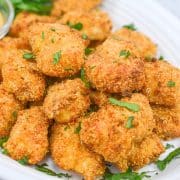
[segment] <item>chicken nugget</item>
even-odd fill
[[[144,58],[151,58],[156,56],[157,50],[157,45],[153,43],[151,39],[142,33],[137,31],[134,31],[130,29],[126,28],[123,28],[115,32],[112,36],[115,38],[119,38],[119,39],[128,41],[133,43],[137,47],[140,52],[140,56]]]
[[[95,153],[91,151],[80,141],[79,134],[78,134],[80,130],[80,123],[75,123],[77,124],[70,124],[66,125],[56,124],[53,127],[51,132],[52,132],[50,139],[50,149],[52,157],[55,163],[61,168],[67,170],[72,170],[79,173],[83,175],[86,180],[92,180],[96,179],[97,176],[100,176],[104,174],[105,170],[105,166],[103,162],[103,158]]]
[[[19,111],[17,121],[10,134],[10,136],[7,142],[4,147],[8,152],[8,153],[13,159],[18,160],[22,159],[26,157],[28,159],[28,163],[31,164],[35,164],[41,161],[45,156],[48,151],[48,131],[49,123],[47,118],[42,110],[42,107],[33,107],[27,110]]]
[[[39,73],[35,63],[29,59],[25,59],[27,54],[27,51],[11,50],[11,54],[9,56],[8,61],[4,63],[2,68],[3,84],[4,88],[9,92],[15,94],[16,98],[21,101],[23,102],[32,101],[38,101],[42,99],[44,94],[45,88],[45,81],[43,76]]]
[[[156,125],[154,131],[159,137],[165,140],[170,139],[177,137],[180,137],[180,108],[177,106],[176,106],[172,108],[162,107],[164,106],[153,105],[152,108],[154,116],[155,122],[156,120]]]
[[[144,85],[145,80],[144,69],[144,63],[142,59],[138,57],[139,53],[136,48],[132,43],[126,41],[113,39],[114,38],[109,38],[100,46],[99,46],[95,52],[89,56],[87,61],[85,61],[85,70],[87,77],[91,83],[97,90],[102,91],[109,93],[121,93],[122,95],[126,95],[131,93],[135,90],[140,91]]]
[[[119,169],[123,171],[127,170],[130,165],[130,158],[131,154],[130,153],[132,149],[133,143],[141,143],[145,137],[151,134],[153,129],[155,125],[153,118],[153,114],[150,106],[148,101],[146,97],[140,94],[133,94],[131,98],[125,98],[119,101],[120,106],[115,105],[117,102],[117,100],[108,99],[113,104],[109,104],[101,108],[96,112],[92,113],[90,116],[82,118],[82,128],[80,132],[80,137],[83,143],[85,143],[89,149],[103,156],[106,161],[111,162],[117,165]],[[136,107],[136,110],[130,109]]]
[[[84,50],[87,44],[87,40],[84,40],[81,36],[77,31],[72,29],[67,26],[59,24],[46,24],[38,23],[38,24],[31,26],[30,35],[31,33],[30,39],[30,43],[32,47],[33,51],[36,56],[37,65],[40,70],[45,74],[49,76],[56,77],[64,78],[67,77],[74,75],[79,72],[84,62]]]
[[[94,8],[100,4],[102,0],[52,0],[54,1],[53,4],[53,8],[51,12],[51,15],[56,17],[60,17],[63,14],[69,12],[67,11],[77,10],[81,10],[88,11]]]
[[[23,107],[21,103],[17,100],[15,98],[13,94],[9,93],[0,85],[0,138],[9,136],[10,131],[14,124],[15,124],[17,117],[18,111],[22,109]]]
[[[54,119],[58,122],[63,123],[67,122],[72,121],[84,114],[86,112],[90,105],[89,91],[85,86],[83,82],[79,79],[75,79],[73,80],[68,80],[51,86],[48,91],[47,95],[45,98],[43,106],[44,107],[44,111],[48,117],[50,119]]]
[[[60,21],[62,24],[66,24],[68,23],[71,28],[72,25],[72,27],[79,23],[83,24],[82,25],[82,29],[80,29],[80,31],[82,34],[83,38],[87,38],[94,41],[102,41],[108,37],[112,28],[112,23],[107,13],[104,12],[100,10],[93,10],[88,12],[84,11],[80,11],[76,10],[77,11],[71,11],[65,14],[60,20]]]
[[[146,62],[145,65],[145,74],[146,78],[145,83],[145,88],[143,88],[143,92],[148,98],[151,104],[157,104],[169,107],[170,106],[175,106],[176,103],[177,105],[177,101],[180,101],[180,73],[179,69],[176,68],[171,65],[167,62],[163,61],[158,61],[158,60],[154,62]]]

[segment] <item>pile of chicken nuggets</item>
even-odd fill
[[[28,157],[28,164],[37,164],[49,154],[57,166],[65,170],[72,170],[83,175],[85,179],[94,179],[104,174],[106,167],[104,162],[109,162],[118,167],[120,171],[125,171],[130,167],[136,170],[156,160],[165,149],[160,141],[180,137],[180,70],[166,61],[156,58],[157,45],[149,37],[129,26],[125,26],[115,32],[111,31],[112,23],[108,14],[97,7],[101,2],[100,0],[54,0],[54,6],[52,12],[49,16],[42,16],[27,12],[21,12],[16,17],[8,35],[0,41],[0,77],[1,81],[0,90],[0,138],[9,137],[4,146],[9,156],[16,160]]]

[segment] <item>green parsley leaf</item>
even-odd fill
[[[46,167],[47,166],[49,166],[47,164],[44,164],[40,165],[36,165],[35,169],[39,171],[43,172],[51,176],[61,177],[65,177],[69,178],[72,176],[70,175],[66,173],[67,174],[61,173],[57,173]]]
[[[23,58],[27,60],[35,59],[35,55],[31,52],[26,52],[23,54]]]
[[[59,60],[60,62],[61,55],[61,51],[56,52],[53,56],[53,63],[54,65],[58,64]]]
[[[131,24],[125,25],[122,27],[133,31],[136,31],[137,30],[134,24],[132,22]]]
[[[28,159],[30,159],[26,156],[25,156],[19,160],[18,161],[19,163],[23,165],[27,165],[28,163]]]
[[[170,162],[176,157],[180,155],[180,148],[178,148],[176,149],[170,153],[169,154],[165,159],[156,161],[156,164],[159,170],[163,171]]]
[[[7,155],[9,154],[8,150],[4,148],[1,150],[2,154]]]
[[[81,122],[79,122],[78,128],[77,126],[74,132],[75,134],[79,134],[81,130]]]
[[[128,128],[132,128],[133,127],[133,123],[132,125],[134,118],[134,116],[129,116],[125,127]]]
[[[84,52],[86,56],[90,55],[93,51],[95,49],[91,48],[85,48],[85,51]]]
[[[0,138],[0,147],[3,148],[3,145],[6,141],[7,143],[8,137],[5,136],[5,137]]]
[[[86,40],[88,39],[88,36],[87,35],[83,33],[82,36],[83,39]]]
[[[164,60],[164,57],[161,55],[159,58],[159,60]]]
[[[18,115],[18,112],[16,111],[15,110],[12,114],[13,119],[16,120]]]
[[[85,70],[84,68],[81,68],[81,72],[80,73],[81,79],[84,83],[87,88],[90,88],[91,86],[90,82],[86,79]]]
[[[172,144],[167,143],[165,147],[166,150],[172,148],[174,148],[174,145]]]
[[[116,99],[111,97],[110,99],[109,97],[109,102],[114,105],[116,105],[121,107],[125,107],[125,108],[130,110],[134,112],[138,112],[140,110],[140,106],[138,104],[126,102],[124,101],[120,101]]]
[[[45,38],[45,35],[44,30],[41,35],[42,40],[46,39]]]
[[[131,55],[130,51],[126,50],[122,50],[121,52],[120,50],[119,56],[124,56],[122,57],[127,58]]]
[[[168,80],[167,86],[170,87],[175,87],[176,83],[175,82],[170,80],[169,82]]]
[[[73,24],[69,22],[67,24],[69,27],[80,31],[81,30],[83,29],[83,24],[79,22],[75,24]]]

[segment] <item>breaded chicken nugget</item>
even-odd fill
[[[12,127],[16,121],[18,111],[22,109],[23,107],[19,101],[15,99],[15,97],[11,94],[4,90],[4,89],[1,84],[0,87],[0,138],[3,137],[8,136]]]
[[[145,84],[145,88],[143,88],[143,92],[148,98],[151,104],[157,104],[165,106],[173,106],[178,103],[177,102],[177,101],[180,97],[180,71],[171,65],[167,62],[163,61],[158,61],[158,60],[154,62],[146,62],[145,65],[145,73],[146,79]]]
[[[84,40],[79,33],[75,30],[71,29],[67,26],[59,24],[45,24],[39,23],[32,26],[31,25],[31,30],[30,43],[32,47],[33,51],[36,56],[37,64],[38,68],[45,74],[49,76],[51,76],[63,78],[76,74],[81,68],[81,67],[84,62],[84,50],[86,46],[87,40]]]
[[[53,8],[51,14],[53,16],[59,17],[63,14],[69,12],[67,11],[77,10],[81,10],[88,11],[94,8],[100,4],[102,0],[52,0],[54,1],[53,4]]]
[[[136,170],[150,163],[151,162],[155,161],[159,156],[159,155],[163,153],[165,149],[164,149],[163,145],[160,140],[158,136],[154,134],[151,135],[146,137],[145,138],[141,143],[134,144],[134,145],[131,152],[130,161],[130,166],[134,169]]]
[[[41,107],[33,107],[33,108],[21,111],[19,111],[17,121],[10,134],[10,136],[7,142],[4,147],[8,152],[8,153],[13,159],[18,160],[22,159],[23,158],[28,158],[28,163],[31,164],[35,164],[42,160],[45,156],[48,150],[48,128],[49,124],[48,120],[44,114]]]
[[[131,30],[126,28],[123,28],[117,31],[112,35],[114,38],[118,38],[122,40],[125,40],[131,42],[136,45],[136,46],[140,52],[140,56],[146,58],[150,58],[156,56],[157,51],[157,47],[156,44],[153,43],[151,39],[142,33],[140,32]]]
[[[10,34],[11,36],[20,37],[27,37],[28,30],[29,26],[33,25],[32,24],[40,22],[51,23],[55,22],[56,19],[52,17],[48,16],[41,16],[33,13],[27,12],[22,12],[18,14],[15,19],[12,25],[10,30]]]
[[[56,84],[50,87],[44,101],[43,108],[44,106],[44,112],[45,112],[49,119],[54,119],[58,122],[63,123],[67,122],[72,121],[84,114],[86,112],[90,105],[89,91],[88,90],[80,79],[76,79],[72,80],[68,80],[61,83]]]
[[[9,55],[9,59],[4,63],[2,68],[3,84],[4,88],[9,92],[15,94],[16,98],[19,100],[24,102],[29,101],[36,101],[41,100],[44,94],[45,88],[45,81],[43,76],[39,73],[35,63],[29,60],[23,58],[23,55],[27,53],[22,51],[16,50],[11,50],[11,55]]]
[[[110,93],[121,93],[122,95],[126,95],[130,93],[135,90],[141,90],[144,85],[145,80],[144,71],[144,64],[143,60],[136,56],[140,55],[139,54],[136,48],[133,44],[126,41],[113,39],[114,38],[109,38],[100,46],[99,46],[95,52],[89,56],[87,61],[85,61],[85,71],[88,78],[92,84],[96,89],[100,91],[104,91]]]
[[[107,13],[104,12],[100,10],[93,10],[88,12],[84,11],[80,11],[76,10],[77,11],[71,11],[65,14],[60,20],[61,23],[63,24],[67,24],[67,23],[71,26],[76,25],[74,24],[80,23],[82,24],[82,28],[80,32],[82,32],[82,36],[91,40],[97,40],[102,41],[107,38],[110,33],[112,27],[112,23]]]
[[[151,134],[155,124],[153,118],[153,114],[148,101],[146,97],[140,94],[133,94],[131,98],[125,98],[120,101],[121,103],[122,107],[114,105],[109,104],[100,108],[98,112],[93,113],[89,116],[82,119],[82,128],[80,132],[80,137],[83,143],[84,143],[93,151],[103,156],[106,161],[111,162],[118,165],[119,169],[125,171],[130,165],[131,167],[130,161],[131,151],[134,143],[141,143],[145,137]],[[139,111],[135,112],[131,110],[127,109],[127,106],[135,106],[139,107]],[[126,108],[122,106],[125,105]]]
[[[167,139],[171,139],[176,137],[180,137],[180,108],[177,106],[173,108],[168,108],[161,106],[159,106],[155,105],[157,106],[152,106],[154,116],[155,122],[156,120],[156,125],[154,131],[160,138],[167,140]]]
[[[87,148],[84,145],[80,140],[79,135],[79,129],[80,125],[81,124],[78,123],[74,124],[63,125],[59,124],[55,124],[52,129],[52,132],[50,140],[50,149],[52,157],[55,163],[61,168],[67,170],[72,170],[77,172],[83,175],[86,180],[92,180],[96,179],[97,176],[100,176],[104,174],[105,170],[105,168],[102,157],[91,151]]]

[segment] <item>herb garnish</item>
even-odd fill
[[[83,33],[82,36],[83,39],[86,40],[88,39],[88,36],[87,35]]]
[[[161,55],[159,58],[159,60],[164,60],[164,57]]]
[[[5,136],[5,137],[0,138],[0,147],[3,148],[3,145],[6,141],[7,143],[8,137]]]
[[[23,54],[23,58],[27,60],[34,59],[35,59],[35,55],[31,52],[26,52]]]
[[[72,176],[70,175],[66,173],[67,174],[61,173],[57,173],[46,167],[49,166],[45,163],[41,165],[36,165],[35,169],[39,171],[43,172],[49,175],[58,177],[62,178],[60,177],[65,177],[69,178]]]
[[[167,143],[165,147],[166,150],[172,148],[174,148],[174,145],[172,144]]]
[[[50,30],[55,32],[57,30],[54,28],[50,28],[52,29]]]
[[[134,112],[138,112],[140,110],[140,106],[138,104],[126,102],[124,101],[120,101],[116,99],[111,97],[110,99],[109,97],[109,102],[114,105],[121,106],[119,107],[124,107]]]
[[[71,126],[67,125],[64,127],[64,131],[67,131],[65,130],[70,129],[70,127]]]
[[[8,150],[4,148],[1,150],[2,154],[7,155],[9,154]]]
[[[175,87],[176,83],[175,82],[170,80],[169,82],[168,80],[167,86],[170,87]]]
[[[136,31],[137,30],[134,24],[132,22],[131,24],[125,25],[122,27],[133,31]]]
[[[26,156],[25,156],[19,160],[18,161],[19,163],[23,165],[27,165],[28,163],[28,159],[30,159]]]
[[[81,123],[80,121],[74,132],[75,134],[79,134],[81,130]]]
[[[12,113],[12,117],[15,121],[17,119],[18,113],[19,112],[15,111]]]
[[[139,174],[140,173],[134,172],[129,168],[126,172],[120,173],[116,173],[114,174],[109,171],[105,173],[104,178],[106,180],[141,180],[145,177],[147,177],[147,178],[151,176],[147,175],[147,172],[143,172]]]
[[[84,52],[87,57],[89,55],[93,52],[94,48],[93,48],[85,48]]]
[[[79,22],[75,24],[73,24],[69,22],[67,24],[69,27],[80,31],[81,29],[82,31],[83,25],[83,24]]]
[[[41,35],[42,40],[46,39],[45,38],[45,35],[44,30]]]
[[[54,38],[52,38],[51,41],[53,44],[55,42]]]
[[[124,56],[122,57],[127,58],[131,55],[130,51],[126,50],[121,50],[119,54],[119,56]]]
[[[61,55],[61,51],[59,51],[54,54],[53,55],[53,63],[54,65],[58,64],[59,60],[60,62]]]
[[[128,128],[132,128],[133,126],[133,124],[134,116],[129,116],[125,127]]]
[[[84,83],[87,88],[90,88],[91,85],[90,82],[86,79],[85,70],[82,66],[80,74],[81,78],[81,79]]]
[[[159,170],[161,170],[161,171],[165,169],[167,165],[168,164],[176,157],[179,155],[180,155],[180,148],[178,148],[176,149],[170,153],[169,154],[165,159],[156,161],[156,164]]]

